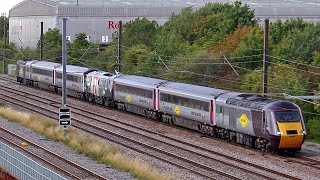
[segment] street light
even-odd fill
[[[9,73],[7,71],[6,54],[6,45],[7,47],[6,40],[6,13],[2,13],[3,21],[4,21],[3,32],[4,32],[3,37],[4,42],[3,49],[4,47],[3,58],[3,73],[5,74]]]

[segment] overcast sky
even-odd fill
[[[2,13],[6,13],[6,17],[7,15],[8,17],[9,11],[12,7],[20,2],[24,1],[22,0],[0,0],[0,16]]]

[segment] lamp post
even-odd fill
[[[6,13],[2,13],[3,21],[4,21],[3,32],[4,32],[3,37],[4,42],[3,49],[4,49],[3,56],[3,73],[5,74],[9,73],[7,71],[6,54],[6,45],[7,47],[6,40]]]

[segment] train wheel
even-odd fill
[[[88,101],[91,102],[95,102],[95,96],[93,94],[89,94],[88,97]]]
[[[273,148],[271,144],[269,143],[266,145],[265,152],[269,152],[267,153],[272,152]]]

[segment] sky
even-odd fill
[[[0,0],[0,16],[2,13],[6,13],[6,16],[8,16],[9,12],[10,9],[15,5],[23,1],[24,0]]]

